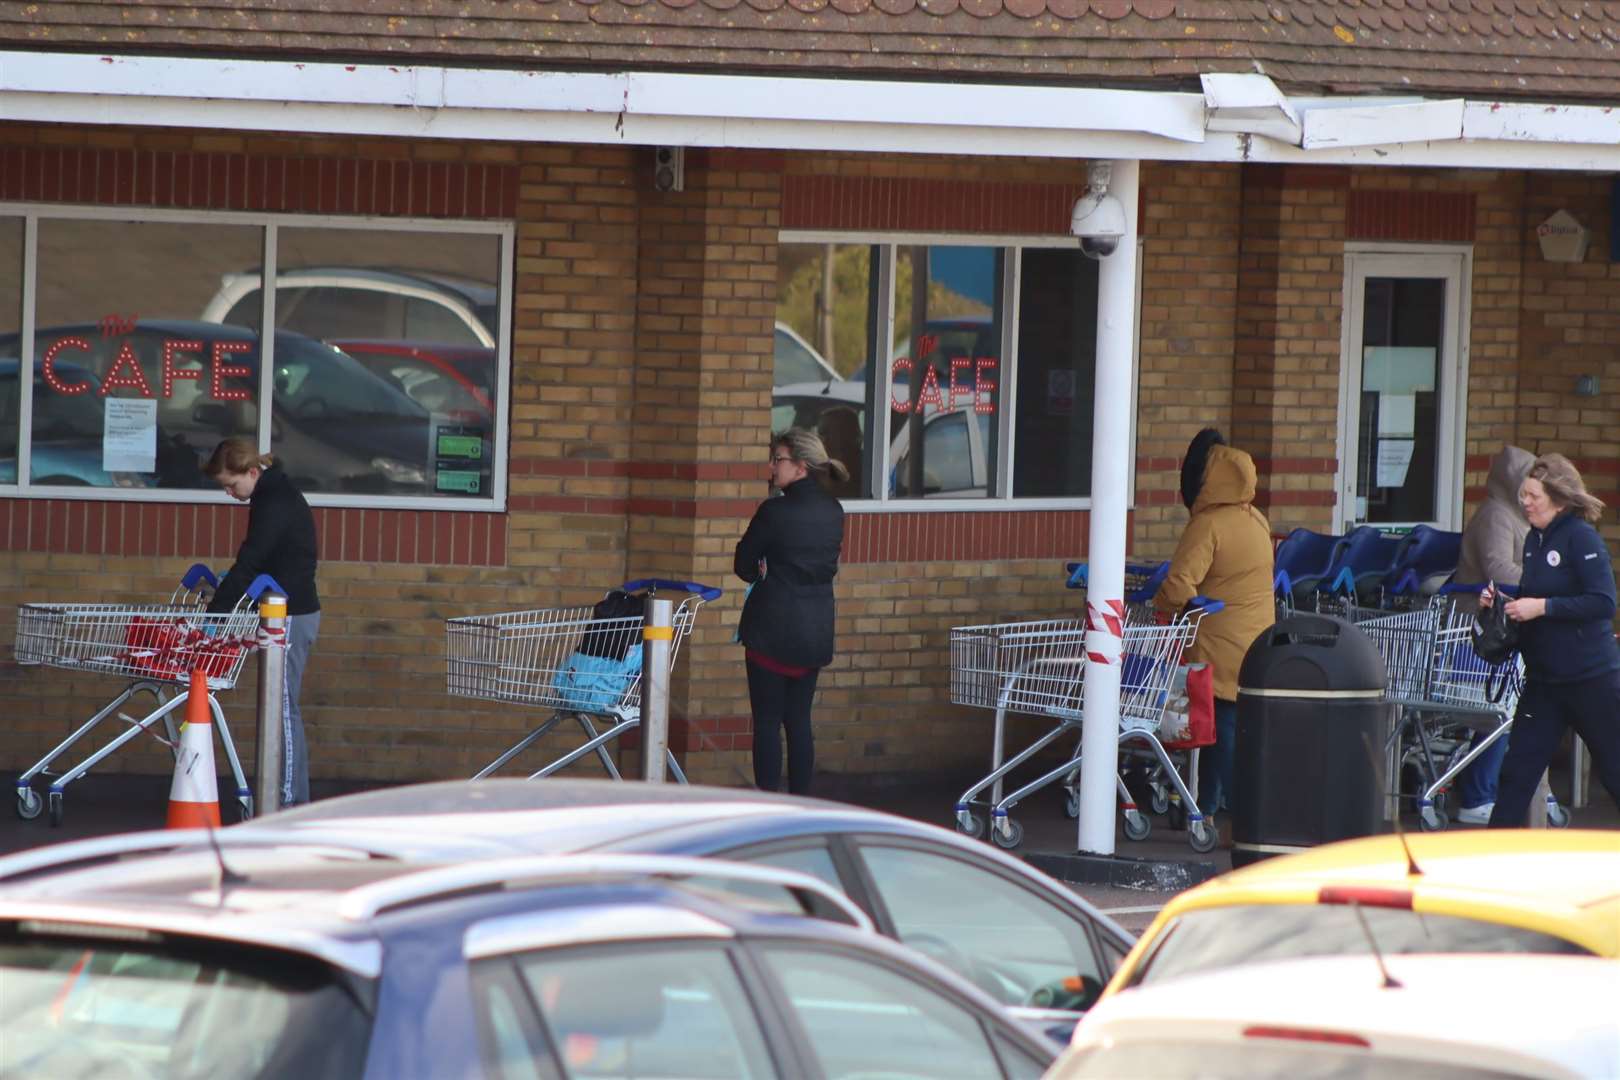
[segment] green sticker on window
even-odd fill
[[[438,438],[438,457],[445,458],[480,459],[482,455],[482,439],[476,436],[440,434]]]
[[[481,476],[478,472],[468,471],[448,471],[442,470],[436,473],[437,490],[473,494],[479,493]]]

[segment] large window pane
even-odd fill
[[[272,433],[272,449],[307,479],[309,489],[488,498],[492,488],[501,240],[492,234],[282,227],[277,234],[275,402],[279,421]],[[231,277],[216,309],[228,323],[249,319],[262,301],[260,274],[247,269]]]
[[[795,426],[819,432],[830,455],[849,468],[850,480],[828,484],[832,493],[841,498],[872,498],[867,452],[868,432],[874,430],[874,395],[883,382],[875,368],[875,285],[882,249],[867,245],[781,244],[778,250],[778,299],[774,339],[772,431],[779,432]]]
[[[1364,296],[1362,383],[1357,465],[1357,500],[1365,503],[1364,521],[1379,523],[1409,523],[1437,520],[1436,492],[1439,415],[1439,371],[1445,313],[1445,280],[1434,278],[1383,278],[1367,278]]]
[[[1099,263],[1072,249],[1027,249],[1022,252],[1018,330],[1018,388],[1014,426],[1015,460],[1012,494],[1016,497],[1083,497],[1090,493],[1096,334],[1096,306]]]
[[[21,318],[21,282],[23,266],[23,219],[0,217],[0,341],[14,342],[20,330]],[[8,484],[17,483],[17,451],[19,443],[19,367],[16,348],[14,344],[0,358],[0,483]]]
[[[1000,412],[1000,355],[1004,250],[990,247],[910,246],[897,249],[895,269],[895,337],[891,347],[891,441],[889,451],[888,484],[891,497],[986,497],[993,493],[997,467],[997,417]]]
[[[257,319],[227,330],[201,319],[227,272],[259,262],[263,231],[258,227],[188,223],[47,219],[39,222],[31,481],[37,484],[109,487],[199,488],[212,486],[199,467],[219,439],[230,434],[254,435],[257,430]],[[0,342],[0,362],[17,359],[17,335]]]

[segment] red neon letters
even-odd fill
[[[250,389],[228,387],[226,379],[251,379],[254,370],[249,366],[228,363],[230,355],[254,352],[254,345],[246,341],[215,341],[211,347],[209,390],[215,400],[252,400]],[[141,398],[155,398],[131,341],[125,339],[103,380],[98,396],[106,397],[116,388],[130,388],[138,391]],[[166,339],[162,346],[162,398],[172,398],[176,379],[202,380],[203,372],[200,364],[194,368],[179,365],[178,358],[181,354],[202,354],[205,350],[204,342],[194,340]],[[89,353],[92,347],[86,338],[71,336],[57,340],[47,348],[41,359],[42,377],[52,391],[67,395],[81,394],[92,388],[92,382],[66,383],[54,365],[68,349]]]
[[[993,357],[968,358],[958,357],[950,360],[948,390],[942,394],[936,366],[930,364],[926,369],[915,401],[904,401],[891,394],[891,407],[894,412],[904,414],[923,412],[925,406],[931,405],[938,410],[959,408],[959,399],[972,405],[974,412],[980,414],[993,414],[995,410],[994,396],[997,386],[995,379],[986,377],[986,372],[995,373],[999,361]],[[898,387],[907,384],[914,364],[910,358],[902,357],[894,361],[891,371],[891,385]],[[957,377],[972,368],[973,376],[971,387]]]

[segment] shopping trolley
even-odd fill
[[[146,605],[24,603],[18,609],[15,649],[18,664],[113,675],[126,680],[124,689],[47,755],[21,775],[16,782],[17,814],[26,821],[38,817],[44,804],[31,785],[37,775],[55,776],[46,795],[51,826],[62,822],[65,788],[122,746],[162,720],[170,747],[178,745],[173,713],[186,701],[185,693],[175,694],[174,687],[188,685],[193,671],[200,668],[206,675],[210,709],[234,778],[242,819],[253,816],[253,798],[215,691],[233,689],[247,654],[254,648],[259,627],[255,601],[265,590],[281,591],[272,578],[261,574],[229,613],[211,614],[202,610],[219,581],[207,567],[197,563],[186,574],[166,604]],[[58,758],[112,716],[128,725],[125,730],[76,766],[58,775],[47,771]],[[119,711],[124,704],[143,692],[156,700],[156,708],[138,720]]]
[[[986,825],[973,808],[989,806],[991,841],[1009,849],[1022,841],[1022,827],[1007,811],[1031,793],[1062,780],[1067,787],[1070,813],[1078,813],[1078,795],[1073,785],[1080,767],[1079,745],[1067,761],[1003,797],[1000,788],[1007,776],[1064,734],[1078,734],[1083,720],[1083,686],[1086,661],[1085,620],[1046,620],[953,628],[951,635],[951,690],[953,703],[995,710],[992,770],[959,797],[954,810],[958,829],[971,836],[981,836]],[[1158,624],[1148,610],[1127,607],[1122,637],[1119,744],[1144,743],[1187,808],[1190,844],[1200,852],[1213,848],[1216,838],[1157,734],[1170,701],[1172,682],[1203,617],[1222,609],[1223,603],[1199,597],[1183,613]],[[1058,723],[1019,753],[1003,761],[1006,713],[1022,712],[1051,717]],[[1137,810],[1122,780],[1116,774],[1116,785],[1126,803],[1126,837],[1137,839],[1147,836],[1147,819]]]
[[[474,780],[492,775],[566,719],[572,716],[582,728],[587,741],[531,774],[531,779],[549,775],[594,752],[611,778],[621,778],[606,745],[641,723],[642,614],[599,619],[591,605],[453,618],[446,622],[447,690],[453,696],[538,706],[551,712],[543,722],[474,776]],[[621,592],[654,594],[658,589],[688,594],[673,609],[669,664],[672,671],[682,642],[690,633],[699,607],[722,596],[722,589],[700,584],[659,579],[643,579],[623,584]],[[672,752],[666,751],[671,772],[681,784],[687,782]],[[592,718],[604,719],[613,726],[599,732]]]
[[[1472,649],[1473,614],[1455,604],[1453,596],[1442,594],[1424,608],[1367,618],[1356,623],[1383,656],[1387,672],[1386,699],[1401,706],[1401,721],[1391,735],[1392,775],[1398,777],[1407,765],[1416,769],[1421,787],[1416,796],[1420,827],[1430,832],[1446,828],[1447,816],[1443,802],[1453,780],[1498,740],[1509,737],[1523,677],[1522,661],[1517,655],[1502,664],[1488,664]],[[1558,828],[1569,824],[1569,814],[1549,792],[1547,799],[1547,821]],[[1486,736],[1470,747],[1474,730]]]

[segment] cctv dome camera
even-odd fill
[[[1112,167],[1104,161],[1091,165],[1089,189],[1075,203],[1071,219],[1071,233],[1079,238],[1081,251],[1090,258],[1099,259],[1109,256],[1116,250],[1126,231],[1124,210],[1118,199],[1108,192]]]
[[[1117,250],[1121,237],[1117,236],[1081,236],[1080,241],[1080,248],[1083,254],[1092,259],[1099,260],[1111,255]]]

